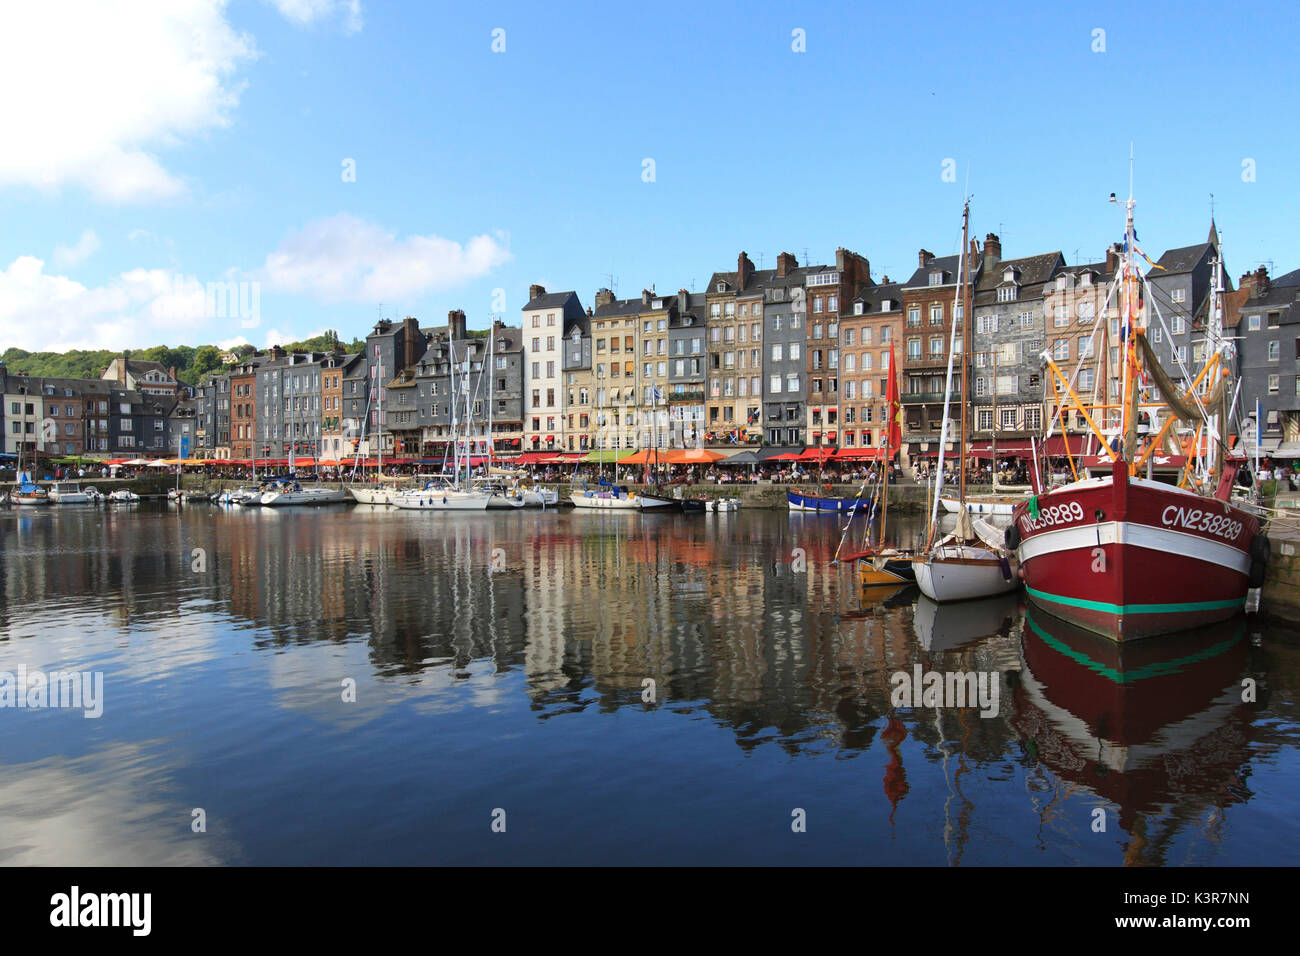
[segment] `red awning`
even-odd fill
[[[535,464],[552,457],[551,452],[526,452],[515,458],[515,463],[520,464]]]
[[[842,448],[837,451],[835,455],[835,459],[877,459],[883,457],[883,449],[877,448],[864,447],[862,448]]]
[[[806,448],[795,460],[804,461],[826,461],[831,459],[835,453],[835,449],[826,447]]]

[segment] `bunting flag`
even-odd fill
[[[1133,251],[1143,258],[1152,268],[1167,271],[1164,266],[1162,266],[1152,260],[1141,248],[1137,246],[1135,241],[1133,247]],[[1134,239],[1136,240],[1136,233],[1134,233]]]

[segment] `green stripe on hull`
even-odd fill
[[[1046,643],[1057,651],[1116,683],[1132,683],[1149,678],[1179,673],[1188,665],[1219,656],[1239,642],[1245,633],[1244,623],[1240,624],[1231,637],[1199,652],[1173,660],[1158,662],[1132,671],[1119,671],[1100,663],[1073,649],[1057,638],[1045,631],[1031,616],[1027,616],[1026,621],[1034,632]]]
[[[1049,602],[1122,616],[1137,614],[1183,613],[1245,607],[1245,598],[1202,602],[1120,605],[1104,602],[1060,596],[1037,590],[1026,586],[1026,591],[1033,596]]]

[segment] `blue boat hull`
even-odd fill
[[[846,514],[854,510],[854,506],[858,499],[852,498],[842,498],[818,496],[796,491],[787,491],[787,497],[790,510],[795,511],[809,511],[823,513]]]

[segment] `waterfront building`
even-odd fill
[[[1267,268],[1261,264],[1255,272],[1241,276],[1239,287],[1245,298],[1239,307],[1239,364],[1241,384],[1238,406],[1240,419],[1254,419],[1257,399],[1261,410],[1260,449],[1263,455],[1277,455],[1291,460],[1300,459],[1300,311],[1295,307],[1300,300],[1300,268],[1270,280]]]
[[[901,285],[884,276],[880,284],[867,285],[854,296],[847,311],[841,311],[841,401],[841,449],[878,448],[881,434],[888,424],[885,402],[889,377],[898,375],[897,347],[891,364],[891,346],[897,341],[902,329],[902,308]]]
[[[589,308],[585,314],[567,319],[564,329],[562,360],[564,379],[564,416],[565,420],[564,451],[576,453],[587,451],[594,447],[594,398],[595,384],[593,368],[591,325],[592,312]],[[526,356],[520,360],[526,365]],[[524,436],[526,442],[528,434],[526,430]]]
[[[700,446],[705,436],[706,407],[705,400],[706,377],[707,295],[680,289],[677,294],[676,308],[670,318],[668,333],[669,368],[667,402],[669,421],[668,448],[695,448]]]
[[[1077,335],[1069,334],[1069,316],[1059,311],[1049,326],[1045,318],[1044,297],[1047,286],[1066,266],[1060,251],[1003,261],[999,236],[988,233],[982,251],[982,268],[973,296],[969,382],[969,435],[977,457],[992,458],[992,445],[996,440],[998,457],[1031,455],[1030,437],[1042,436],[1044,381],[1041,355],[1046,347],[1062,370],[1072,370],[1081,349],[1086,348]]]
[[[1215,271],[1220,257],[1217,229],[1212,221],[1207,241],[1166,251],[1146,276],[1151,299],[1146,308],[1147,337],[1159,362],[1174,380],[1189,384],[1205,362],[1205,326],[1209,311]],[[1119,343],[1117,319],[1112,321],[1112,346]],[[1112,363],[1112,378],[1118,388],[1118,365]],[[1225,286],[1230,287],[1229,273],[1225,264],[1223,271]]]
[[[395,445],[389,422],[389,403],[386,392],[387,384],[400,377],[404,370],[414,368],[427,346],[427,337],[421,331],[415,318],[407,316],[400,324],[387,319],[379,320],[367,337],[365,356],[344,369],[342,382],[343,416],[343,433],[356,436],[359,454],[372,457],[379,452],[381,394],[385,420],[382,424],[383,454],[392,457]],[[403,445],[418,445],[418,425],[408,421],[402,430]]]
[[[230,441],[231,457],[237,460],[264,459],[268,456],[269,448],[263,450],[256,434],[257,422],[257,372],[261,366],[281,356],[283,351],[276,347],[266,354],[255,354],[244,357],[231,367],[229,374],[230,410]]]
[[[808,444],[828,449],[838,446],[840,429],[840,317],[841,303],[846,303],[861,290],[872,286],[869,263],[866,258],[839,247],[834,266],[815,266],[806,268],[804,296],[807,308],[806,373],[808,383],[807,414]]]
[[[121,386],[139,393],[161,397],[177,397],[182,389],[176,377],[176,368],[166,368],[159,362],[129,358],[129,354],[125,353],[111,361],[101,377],[106,380],[115,381]]]
[[[939,450],[950,339],[955,321],[957,325],[957,347],[961,348],[962,338],[958,277],[961,255],[938,257],[923,248],[918,254],[918,268],[902,285],[903,324],[900,379],[903,416],[903,453],[905,465],[915,465],[920,458],[935,458]],[[950,414],[955,422],[960,412],[961,383],[954,367],[953,398]],[[981,262],[972,240],[972,278],[978,282]],[[950,432],[945,455],[956,450],[956,428]]]
[[[762,441],[774,453],[802,451],[806,435],[806,389],[805,360],[806,330],[805,275],[792,254],[784,252],[778,256],[776,269],[763,274],[762,391],[763,407],[762,420]]]
[[[571,321],[583,317],[584,311],[576,293],[571,290],[549,294],[542,285],[530,285],[529,299],[522,310],[522,324],[524,373],[523,443],[530,451],[549,450],[560,452],[565,446],[564,378],[562,372],[562,339]]]
[[[636,447],[636,364],[638,325],[637,321],[642,307],[640,299],[617,300],[610,290],[602,288],[596,293],[591,325],[594,394],[593,411],[595,429],[593,441],[596,449],[631,449]]]
[[[1100,321],[1106,310],[1107,288],[1118,268],[1119,246],[1112,244],[1103,261],[1062,268],[1047,284],[1043,292],[1044,346],[1063,340],[1069,343],[1071,360],[1068,365],[1058,362],[1062,372],[1074,382],[1074,391],[1086,406],[1099,406],[1108,403],[1107,384],[1114,374],[1109,369],[1109,357],[1116,342],[1110,338],[1108,324]],[[1058,418],[1056,391],[1049,375],[1045,374],[1042,381],[1044,405],[1043,430],[1053,432],[1046,442],[1051,453],[1062,454],[1068,440],[1071,453],[1086,447],[1085,439],[1092,433],[1083,415],[1068,407],[1068,398],[1059,403],[1066,406]],[[1099,414],[1092,417],[1101,426],[1106,419]],[[1053,355],[1059,347],[1052,344]]]

